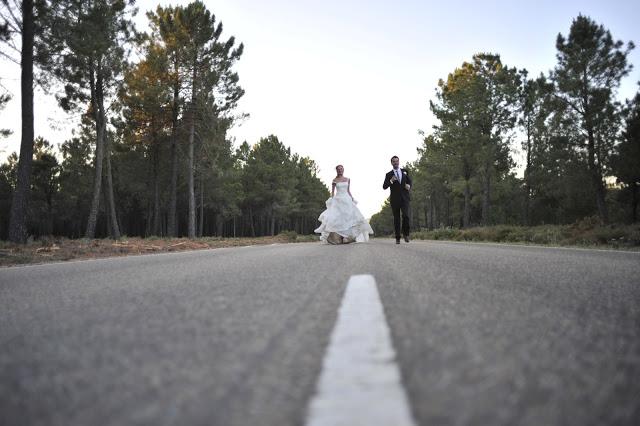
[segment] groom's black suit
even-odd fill
[[[390,201],[394,219],[395,236],[398,241],[401,236],[401,225],[400,214],[402,210],[402,235],[408,238],[410,230],[410,191],[406,189],[405,184],[412,186],[412,182],[408,172],[404,169],[399,169],[401,177],[401,182],[396,181],[392,182],[391,179],[395,174],[395,170],[392,170],[386,174],[383,185],[383,189],[391,188]]]

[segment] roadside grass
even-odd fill
[[[187,238],[178,238],[150,237],[144,238],[124,236],[118,240],[106,239],[73,239],[53,237],[43,237],[20,245],[0,240],[0,267],[27,264],[31,264],[143,254],[256,245],[314,242],[318,242],[318,235],[300,235],[293,231],[283,231],[279,235],[271,237],[239,238],[204,237],[191,240]],[[596,218],[587,218],[570,225],[543,225],[530,227],[511,225],[501,225],[463,229],[444,228],[431,230],[422,229],[411,234],[413,239],[424,240],[432,240],[526,244],[553,246],[617,249],[640,251],[640,224],[625,225],[621,224],[601,225]]]
[[[453,229],[449,228],[429,230],[422,230],[412,233],[412,239],[510,243],[514,243],[557,246],[591,247],[636,250],[640,250],[640,224],[626,225],[622,224],[602,225],[595,220],[589,218],[570,225],[543,225],[530,227],[510,225],[501,225],[485,227],[476,227],[465,229]]]
[[[87,259],[144,254],[244,246],[308,242],[319,242],[318,235],[299,235],[293,231],[286,231],[278,235],[272,237],[238,238],[204,237],[195,239],[152,237],[145,238],[124,236],[118,240],[108,239],[73,239],[53,237],[44,237],[34,240],[30,240],[24,245],[16,244],[5,241],[0,241],[0,266],[7,266],[55,262],[80,259]]]

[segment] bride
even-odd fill
[[[313,232],[320,233],[320,240],[326,243],[335,244],[358,242],[365,242],[369,240],[369,234],[373,234],[372,228],[357,207],[354,199],[350,192],[350,179],[344,176],[344,168],[341,164],[336,167],[337,176],[332,183],[332,195],[326,202],[327,209],[320,214],[319,219],[321,225]]]

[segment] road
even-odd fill
[[[365,274],[375,279],[412,418],[417,425],[640,425],[640,253],[500,245],[416,241],[398,246],[390,240],[372,240],[369,244],[330,246],[312,243],[246,247],[115,258],[0,269],[0,425],[302,425],[308,421],[308,408],[323,370],[323,362],[350,276]]]

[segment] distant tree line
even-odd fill
[[[148,13],[150,32],[138,33],[130,21],[135,13],[134,1],[88,0],[3,1],[0,7],[0,38],[3,56],[21,65],[22,135],[20,154],[12,153],[0,168],[0,238],[24,243],[28,236],[53,235],[88,238],[125,235],[154,236],[251,236],[272,235],[284,230],[312,233],[329,191],[319,179],[314,161],[293,153],[272,134],[252,146],[246,143],[235,149],[226,133],[239,117],[234,108],[244,93],[233,66],[243,54],[243,45],[222,37],[223,26],[200,0],[185,6],[159,7]],[[46,138],[33,136],[33,85],[55,93],[60,106],[70,114],[79,115],[82,119],[72,138],[55,148]],[[10,99],[5,93],[0,96],[0,110]]]
[[[310,234],[317,225],[317,217],[329,195],[327,188],[317,176],[317,167],[311,159],[294,154],[274,136],[268,136],[251,147],[245,142],[235,151],[227,139],[210,145],[207,152],[201,153],[202,145],[197,148],[200,167],[195,171],[196,236],[220,236],[229,237],[273,235],[285,230],[291,230],[301,234]],[[35,140],[30,208],[28,215],[29,235],[59,235],[74,238],[83,238],[90,210],[94,171],[90,158],[95,137],[87,126],[81,134],[61,145],[62,161],[59,162],[50,143],[40,137]],[[118,226],[122,233],[131,236],[168,236],[168,225],[171,173],[170,144],[161,144],[156,153],[153,146],[118,141],[115,134],[108,134],[112,146],[113,186]],[[15,185],[18,158],[15,153],[8,157],[8,162],[0,166],[0,208],[4,213],[9,208],[11,190]],[[179,235],[188,235],[188,177],[181,173],[178,180],[177,214]],[[97,221],[96,236],[110,236],[109,209],[102,209]],[[179,160],[179,167],[183,170],[188,161],[181,153]],[[2,226],[5,239],[8,222],[4,214]]]
[[[200,0],[185,6],[158,7],[148,14],[150,30],[141,34],[133,28],[134,2],[119,0],[17,0],[0,2],[0,55],[21,65],[21,149],[0,166],[0,238],[24,243],[28,236],[57,235],[73,237],[166,236],[269,236],[285,230],[311,234],[329,193],[311,159],[298,156],[273,135],[234,148],[227,132],[241,116],[235,109],[244,92],[234,67],[243,54],[243,45],[222,36],[222,25]],[[478,53],[439,82],[431,109],[439,122],[418,147],[419,158],[408,166],[413,175],[413,227],[461,227],[498,224],[569,223],[588,216],[597,216],[601,222],[637,222],[640,185],[640,94],[623,103],[616,100],[620,82],[632,69],[626,58],[635,45],[614,40],[608,30],[582,14],[573,20],[568,36],[557,35],[557,65],[548,74],[530,78],[526,70],[506,66],[498,54]],[[72,116],[82,117],[72,137],[57,147],[33,132],[33,89],[36,85],[55,95],[60,106]],[[391,214],[388,202],[371,220],[377,235],[391,231]],[[11,97],[5,93],[0,94],[0,112]],[[517,170],[515,156],[523,153],[522,170]],[[0,129],[0,138],[9,134],[9,130]]]
[[[601,222],[637,222],[640,191],[640,94],[622,104],[616,100],[617,88],[633,67],[626,59],[635,45],[614,40],[609,31],[588,17],[580,15],[573,20],[568,36],[557,35],[557,66],[546,75],[529,78],[527,71],[508,67],[497,54],[477,54],[438,83],[436,100],[430,104],[438,123],[418,149],[419,159],[407,166],[413,173],[412,221],[414,226],[427,228],[480,226],[498,224],[566,224],[590,216],[597,216]],[[372,226],[380,233],[391,233],[391,211],[386,202],[380,212],[372,217]],[[517,176],[514,143],[520,142],[524,156],[522,177]]]

